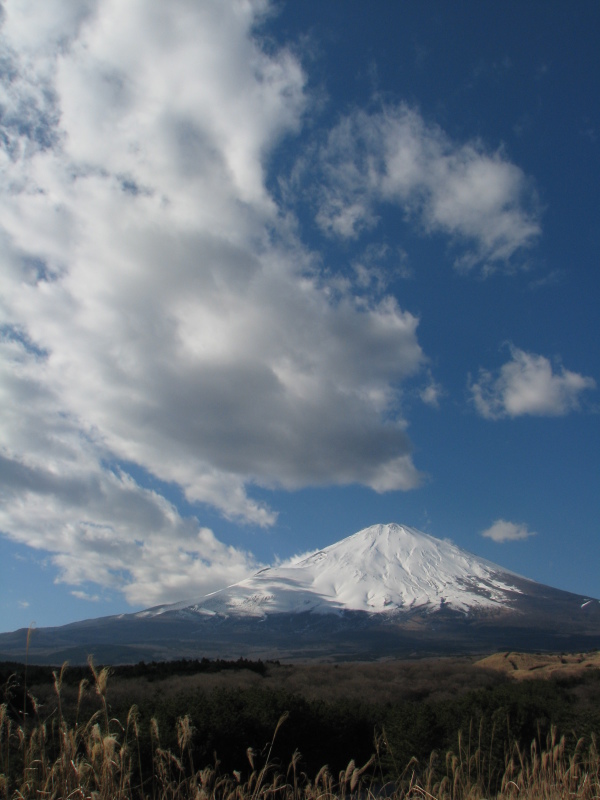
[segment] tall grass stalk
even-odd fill
[[[381,753],[389,747],[384,731],[375,744],[376,754],[362,767],[351,760],[335,779],[327,766],[321,767],[314,780],[300,771],[301,754],[296,750],[286,772],[281,772],[272,759],[276,737],[287,716],[279,718],[261,769],[255,767],[256,753],[249,747],[247,756],[251,771],[245,781],[240,771],[222,775],[218,762],[198,770],[194,762],[192,744],[195,732],[189,715],[176,721],[177,754],[161,747],[157,721],[150,722],[150,737],[152,774],[144,774],[138,708],[132,706],[124,724],[110,717],[106,698],[109,670],[98,670],[90,663],[95,689],[102,707],[82,723],[81,710],[86,683],[81,681],[73,720],[70,724],[61,698],[65,667],[54,673],[54,687],[57,697],[56,712],[44,720],[24,715],[22,719],[11,719],[7,704],[0,706],[0,797],[4,800],[156,800],[375,800],[383,796],[392,800],[492,800],[600,800],[600,758],[596,739],[579,740],[571,751],[554,728],[545,741],[535,740],[528,749],[515,744],[506,753],[504,772],[496,785],[492,785],[491,754],[482,752],[482,731],[459,737],[457,752],[447,752],[443,758],[433,752],[425,765],[412,758],[404,767],[394,762],[394,752],[387,752],[396,765],[396,776],[387,782],[381,766]]]

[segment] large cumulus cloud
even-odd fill
[[[227,518],[263,526],[273,524],[277,512],[252,498],[251,486],[294,488],[309,485],[362,483],[378,491],[414,488],[421,478],[412,461],[400,401],[401,382],[419,371],[424,359],[416,334],[418,320],[391,299],[330,290],[315,258],[300,242],[265,186],[266,161],[280,140],[298,131],[306,105],[303,68],[288,50],[262,47],[258,28],[266,2],[98,0],[78,4],[52,0],[39,15],[26,0],[8,3],[3,20],[0,245],[4,283],[2,298],[2,531],[14,539],[53,553],[63,581],[93,581],[123,590],[136,603],[162,602],[238,579],[256,564],[248,553],[223,545],[194,519],[185,519],[165,497],[136,483],[123,466],[129,462],[182,490],[189,501],[212,504]]]

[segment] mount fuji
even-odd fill
[[[341,614],[345,611],[394,614],[419,610],[438,611],[443,607],[466,613],[477,610],[501,608],[519,591],[514,582],[518,577],[451,544],[405,526],[391,524],[372,526],[320,551],[277,567],[263,569],[251,578],[195,601],[159,607],[142,613],[148,615],[177,611],[245,617],[265,617],[277,613],[294,613]]]
[[[471,554],[450,543],[400,524],[374,525],[313,554],[262,570],[242,582],[194,600],[156,607],[138,613],[88,620],[56,628],[37,629],[31,639],[29,660],[39,662],[84,661],[90,653],[100,662],[111,663],[202,657],[352,660],[481,652],[499,649],[524,650],[587,650],[600,647],[600,601],[539,584]],[[0,659],[25,658],[26,630],[0,635]]]

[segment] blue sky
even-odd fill
[[[330,544],[370,524],[395,521],[421,529],[543,583],[599,598],[600,439],[599,430],[600,72],[597,53],[600,13],[596,2],[404,3],[226,1],[49,0],[33,14],[32,0],[6,0],[1,7],[0,110],[0,315],[0,630],[51,625],[201,596],[280,559]]]

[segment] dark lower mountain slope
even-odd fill
[[[272,614],[268,618],[185,615],[175,611],[141,618],[136,614],[90,620],[59,627],[34,630],[30,642],[29,660],[33,663],[83,663],[91,653],[98,663],[128,663],[179,658],[277,658],[283,660],[368,660],[380,658],[475,653],[499,650],[542,651],[587,651],[600,647],[600,602],[585,603],[588,599],[533,583],[525,600],[521,597],[518,611],[466,614],[448,609],[407,613],[375,614],[359,611],[344,611],[338,615],[309,612]],[[0,660],[24,660],[27,630],[0,635]]]

